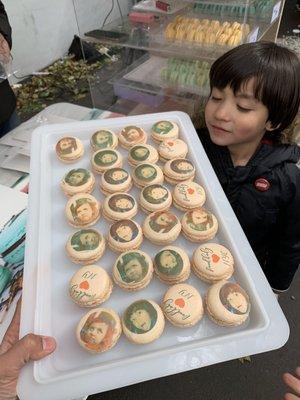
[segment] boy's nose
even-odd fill
[[[217,109],[215,111],[215,117],[217,120],[228,121],[230,120],[230,110],[228,105],[224,102],[224,103],[218,105]]]

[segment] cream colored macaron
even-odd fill
[[[177,216],[169,211],[160,211],[149,214],[151,215],[147,216],[143,224],[143,230],[145,237],[153,243],[160,245],[166,245],[171,243],[176,240],[180,233],[181,229],[181,224]]]
[[[123,128],[119,134],[119,141],[122,147],[126,149],[129,149],[135,145],[148,142],[147,141],[147,135],[145,131],[140,127],[132,125]]]
[[[151,300],[138,300],[131,304],[125,311],[122,317],[123,332],[130,341],[137,344],[147,344],[159,338],[163,332],[165,324],[163,312],[158,304]]]
[[[110,221],[114,222],[119,220],[126,219],[130,219],[134,217],[137,213],[138,209],[137,207],[137,203],[134,197],[126,193],[117,193],[107,196],[103,204],[103,216]]]
[[[151,135],[153,140],[158,143],[166,139],[177,139],[179,135],[179,129],[178,125],[174,122],[169,121],[165,121],[161,120],[163,121],[159,121],[152,126],[151,131]]]
[[[65,163],[70,163],[78,161],[83,155],[84,153],[84,147],[82,141],[75,137],[62,137],[57,143],[55,148],[57,156],[59,160]]]
[[[95,152],[92,156],[91,161],[92,167],[94,172],[98,173],[102,173],[111,168],[120,168],[122,167],[123,159],[122,155],[116,150],[112,149],[102,149],[104,150],[99,150]]]
[[[187,211],[201,207],[205,203],[206,199],[206,194],[204,188],[195,182],[186,182],[182,183],[178,183],[175,187],[173,193],[173,203],[175,207],[182,211]]]
[[[97,199],[93,196],[89,194],[85,193],[81,193],[73,196],[68,200],[65,211],[67,219],[70,225],[77,227],[88,227],[93,225],[99,220],[100,216],[100,204]]]
[[[177,284],[183,282],[189,278],[190,274],[190,261],[188,256],[186,252],[182,249],[178,247],[174,246],[166,246],[155,255],[154,260],[154,269],[157,276],[164,283],[172,285]]]
[[[171,207],[172,203],[172,195],[167,187],[160,184],[152,184],[144,187],[140,194],[139,202],[142,210],[147,213],[151,213],[157,211],[163,211],[167,210]]]
[[[132,176],[135,186],[142,189],[142,188],[151,184],[162,184],[164,179],[163,173],[160,167],[159,167],[155,164],[146,163],[142,163],[135,167]]]
[[[208,289],[206,296],[206,309],[208,315],[212,321],[221,326],[228,326],[228,327],[241,325],[246,321],[249,316],[251,306],[248,294],[246,292],[243,288],[236,283],[225,281],[221,281],[214,284]]]
[[[165,316],[172,324],[178,327],[185,328],[193,326],[200,321],[204,314],[203,302],[200,294],[198,290],[192,286],[188,284],[178,284],[169,288],[166,292],[163,298],[162,305],[162,309]]]
[[[116,252],[124,252],[130,250],[134,250],[139,248],[143,240],[143,235],[142,230],[138,223],[133,220],[126,219],[115,222],[109,229],[108,244],[111,249]]]
[[[64,177],[60,185],[63,192],[68,196],[72,196],[79,193],[90,193],[93,191],[95,184],[95,178],[93,174],[89,170],[82,168],[76,168],[78,169],[73,169],[68,172]]]
[[[160,143],[160,144],[158,148],[158,151],[160,158],[161,161],[166,162],[173,159],[178,158],[185,158],[188,152],[188,147],[186,143],[182,140],[180,139],[167,139]]]
[[[97,354],[109,350],[116,345],[117,342],[121,335],[122,331],[121,321],[117,313],[113,309],[97,308],[89,311],[87,314],[83,316],[78,325],[76,331],[76,336],[79,344],[86,350],[91,353]]]
[[[110,297],[112,290],[112,282],[107,272],[102,267],[95,265],[89,265],[82,267],[74,274],[69,283],[69,293],[71,298],[74,302],[80,306],[85,307],[93,307],[99,305],[104,302]]]
[[[149,255],[142,251],[138,250],[123,252],[117,259],[114,265],[113,270],[113,279],[116,284],[121,288],[127,291],[135,291],[140,290],[146,287],[150,282],[152,278],[153,274],[153,264],[151,259]]]
[[[110,130],[106,129],[103,128],[95,132],[92,136],[90,140],[91,147],[93,151],[97,151],[103,149],[114,149],[117,147],[118,143],[118,138],[116,134]]]
[[[106,195],[118,192],[128,192],[132,187],[132,180],[131,176],[125,169],[119,168],[110,168],[101,175],[100,190]]]
[[[232,255],[226,247],[216,243],[206,243],[200,246],[193,252],[192,266],[194,273],[202,280],[208,283],[212,284],[217,282],[221,280],[225,280],[229,279],[232,275],[234,271],[234,260]]]
[[[94,263],[100,259],[104,253],[105,249],[105,239],[101,233],[94,229],[84,229],[77,231],[70,236],[68,241],[66,245],[66,250],[67,254],[72,261],[77,264],[81,264],[85,265]]]
[[[177,158],[167,162],[164,166],[163,171],[166,181],[171,184],[175,185],[182,182],[188,182],[193,180],[195,175],[195,168],[194,164],[190,161],[186,159],[182,158]]]
[[[140,164],[143,163],[148,163],[155,164],[158,160],[159,158],[157,150],[152,146],[148,144],[140,144],[134,146],[129,150],[128,157],[128,162],[131,166],[135,166]]]
[[[189,240],[193,242],[197,242],[206,241],[210,240],[214,238],[218,230],[218,222],[215,216],[210,212],[203,208],[199,208],[192,210],[185,213],[181,221],[183,234]]]

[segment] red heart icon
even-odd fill
[[[185,306],[185,302],[183,298],[180,298],[176,299],[174,303],[179,307],[182,308]]]
[[[84,281],[80,283],[79,288],[81,289],[85,289],[85,290],[89,289],[89,285],[88,281]]]
[[[190,188],[187,189],[188,194],[192,195],[194,193],[194,189]]]
[[[212,256],[212,260],[215,264],[216,263],[220,260],[220,257],[218,255],[214,254]]]
[[[174,146],[174,142],[168,142],[167,144],[170,146]]]

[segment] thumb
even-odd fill
[[[8,368],[15,371],[19,371],[27,362],[31,360],[35,361],[43,358],[50,354],[54,351],[56,347],[56,343],[54,338],[32,334],[28,334],[20,340],[13,345],[6,353],[1,356],[3,363]]]

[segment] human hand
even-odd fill
[[[21,298],[18,302],[12,322],[7,330],[0,347],[0,400],[11,400],[16,398],[16,389],[18,377],[21,369],[27,362],[31,360],[35,361],[41,359],[50,354],[56,349],[56,343],[54,339],[50,337],[46,337],[32,334],[29,334],[19,340],[20,313],[21,305]]]
[[[0,61],[5,62],[3,63],[8,63],[10,58],[10,48],[7,41],[6,40],[2,34],[0,32]]]
[[[294,391],[297,395],[292,394],[290,393],[286,393],[284,399],[285,400],[300,400],[300,367],[296,367],[296,376],[291,375],[293,374],[287,373],[283,374],[283,380],[286,385]]]

